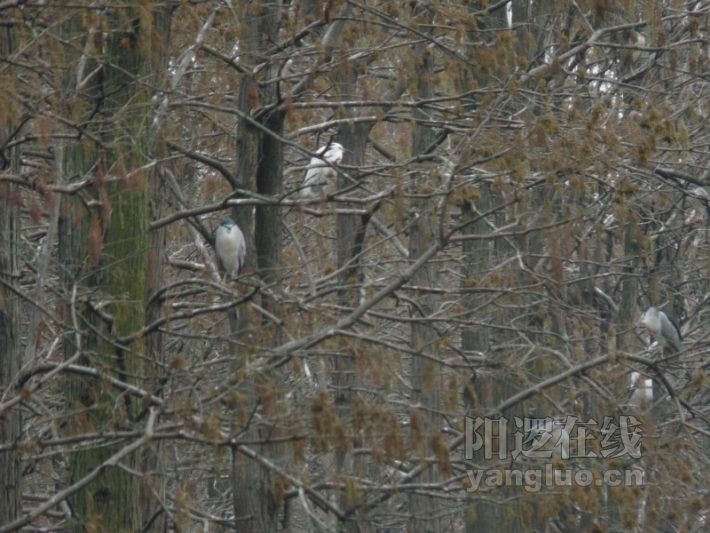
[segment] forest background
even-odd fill
[[[221,0],[0,0],[0,531],[347,531],[351,532],[532,531],[702,531],[710,508],[710,415],[706,358],[709,327],[708,156],[709,2],[675,0],[569,1]],[[644,484],[546,484],[536,493],[517,486],[471,486],[468,472],[540,468],[541,460],[494,455],[516,432],[492,434],[471,457],[466,455],[466,417],[489,420],[575,416],[585,426],[593,456],[576,453],[547,461],[557,469],[642,472]],[[247,262],[238,280],[226,279],[213,253],[213,229],[228,215],[246,234]],[[330,141],[347,148],[329,188],[313,196],[298,194],[311,156]],[[663,353],[637,321],[649,304],[679,318],[685,341],[681,353]],[[641,453],[603,456],[604,420],[633,416],[643,433]]]

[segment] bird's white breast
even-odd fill
[[[236,226],[228,227],[223,226],[218,229],[216,237],[216,246],[221,260],[226,270],[234,277],[240,269],[243,259],[244,239],[240,229]]]

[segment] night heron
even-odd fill
[[[653,380],[642,374],[636,371],[632,371],[630,377],[630,388],[631,396],[629,400],[629,404],[638,408],[645,408],[653,399]]]
[[[682,335],[679,326],[669,315],[655,307],[650,307],[643,315],[641,322],[652,335],[657,340],[659,344],[673,352],[679,352],[682,348]]]
[[[309,196],[316,192],[321,191],[329,181],[336,177],[336,171],[328,164],[337,164],[342,161],[345,150],[341,144],[336,142],[331,142],[326,145],[321,147],[315,152],[317,156],[311,158],[301,191],[301,196]]]
[[[229,276],[234,279],[238,276],[239,272],[244,265],[246,254],[246,244],[244,236],[242,232],[232,218],[227,218],[220,223],[215,232],[215,247],[216,253],[219,259]]]

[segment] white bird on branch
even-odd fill
[[[227,218],[220,223],[215,232],[215,247],[216,253],[219,259],[227,273],[232,279],[235,279],[244,265],[246,256],[246,244],[244,236],[241,230],[232,218]]]
[[[328,164],[337,164],[342,161],[345,150],[341,144],[336,142],[331,142],[326,145],[321,147],[315,152],[317,155],[311,158],[301,191],[302,196],[309,196],[324,189],[328,182],[336,177],[336,171]]]

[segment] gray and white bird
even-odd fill
[[[233,279],[237,277],[244,264],[246,256],[246,244],[244,236],[241,230],[237,225],[232,218],[226,218],[220,223],[215,232],[215,250],[219,259],[229,276]]]
[[[632,371],[630,375],[630,391],[631,395],[628,404],[636,408],[645,409],[653,401],[653,380],[642,374],[636,371]]]
[[[650,307],[642,317],[641,322],[646,328],[651,333],[661,346],[668,349],[673,352],[679,352],[682,348],[682,335],[679,326],[669,315],[655,307]]]
[[[317,156],[311,158],[301,191],[301,196],[309,196],[317,192],[322,191],[328,182],[336,177],[336,172],[328,163],[333,164],[337,164],[342,161],[345,150],[341,144],[336,142],[331,142],[326,145],[321,147],[315,152]]]

